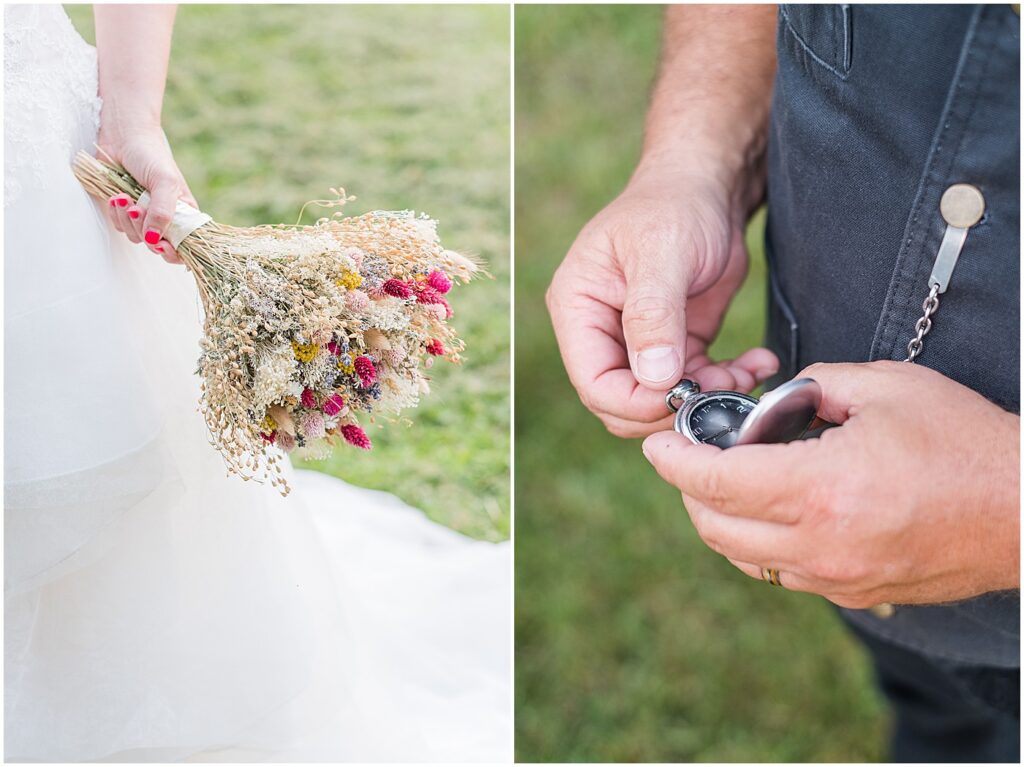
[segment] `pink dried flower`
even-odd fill
[[[398,347],[380,351],[381,361],[392,367],[397,368],[400,363],[406,359],[406,353],[404,349]]]
[[[360,290],[350,290],[345,295],[346,304],[351,311],[358,313],[364,311],[369,307],[370,300],[368,295],[364,292]]]
[[[312,409],[316,407],[316,401],[315,396],[312,390],[306,387],[301,394],[301,403],[305,408]]]
[[[320,328],[313,331],[310,335],[311,342],[322,346],[331,340],[332,332],[330,328]]]
[[[429,285],[417,285],[416,298],[418,303],[427,304],[439,304],[443,299],[441,295],[436,289]]]
[[[292,451],[296,445],[296,440],[292,435],[282,432],[278,434],[277,446],[287,453]]]
[[[323,415],[317,411],[306,412],[301,418],[300,426],[303,436],[309,439],[315,439],[324,437],[326,433]]]
[[[436,289],[428,285],[418,288],[416,296],[419,303],[431,305],[439,305],[444,307],[446,318],[451,318],[453,314],[450,304]]]
[[[381,291],[387,295],[403,299],[409,299],[413,294],[413,290],[404,281],[392,278],[385,281],[381,286]]]
[[[376,381],[376,369],[371,358],[364,356],[359,356],[354,361],[355,371],[360,380],[361,386],[365,388],[372,386]]]
[[[341,432],[344,439],[350,444],[358,448],[369,451],[372,447],[372,442],[363,429],[357,425],[353,424],[349,424],[341,426]]]
[[[452,286],[452,282],[446,274],[438,270],[434,270],[429,275],[427,279],[428,285],[441,294],[448,293]]]
[[[441,342],[437,339],[432,339],[426,347],[426,351],[433,356],[442,356],[445,354],[445,350]]]
[[[277,430],[269,433],[261,432],[260,435],[264,442],[271,445],[275,444],[278,434]]]
[[[323,406],[323,412],[328,416],[334,416],[341,412],[341,411],[344,406],[344,402],[341,396],[336,393],[328,397]]]
[[[341,348],[336,342],[331,341],[326,345],[331,354],[336,356],[340,356],[342,352]]]

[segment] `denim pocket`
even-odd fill
[[[778,356],[780,364],[778,374],[766,384],[766,388],[770,389],[781,383],[792,379],[798,371],[799,359],[798,351],[799,335],[799,325],[794,311],[781,287],[773,259],[770,246],[766,238],[765,253],[768,268],[767,329],[765,345]]]
[[[804,60],[805,67],[820,66],[842,79],[846,79],[852,65],[852,47],[851,10],[849,5],[836,4],[818,5],[783,5],[778,6],[781,25],[795,46],[794,53]]]

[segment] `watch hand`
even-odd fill
[[[733,427],[727,427],[719,432],[708,438],[707,437],[707,441],[712,441],[725,434],[733,431]]]

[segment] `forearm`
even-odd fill
[[[705,175],[734,197],[745,215],[763,194],[763,162],[775,66],[775,6],[698,6],[676,5],[666,11],[662,61],[647,117],[644,146],[638,174],[652,170]]]
[[[977,523],[981,527],[974,542],[977,548],[976,559],[983,564],[982,590],[1018,589],[1020,585],[1020,416],[1006,412],[1001,422],[1004,431],[990,435],[989,455],[996,463],[993,469],[974,467],[970,470],[977,471],[986,479],[983,499],[975,509]]]
[[[172,5],[95,5],[94,11],[99,68],[99,93],[102,99],[101,133],[159,128],[176,7]]]

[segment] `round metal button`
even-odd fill
[[[867,608],[876,616],[881,619],[887,619],[892,617],[895,613],[895,607],[890,603],[884,602]]]
[[[976,224],[981,218],[984,212],[985,204],[983,195],[975,186],[968,184],[955,184],[946,189],[940,201],[940,211],[945,221],[951,226],[966,229]]]

